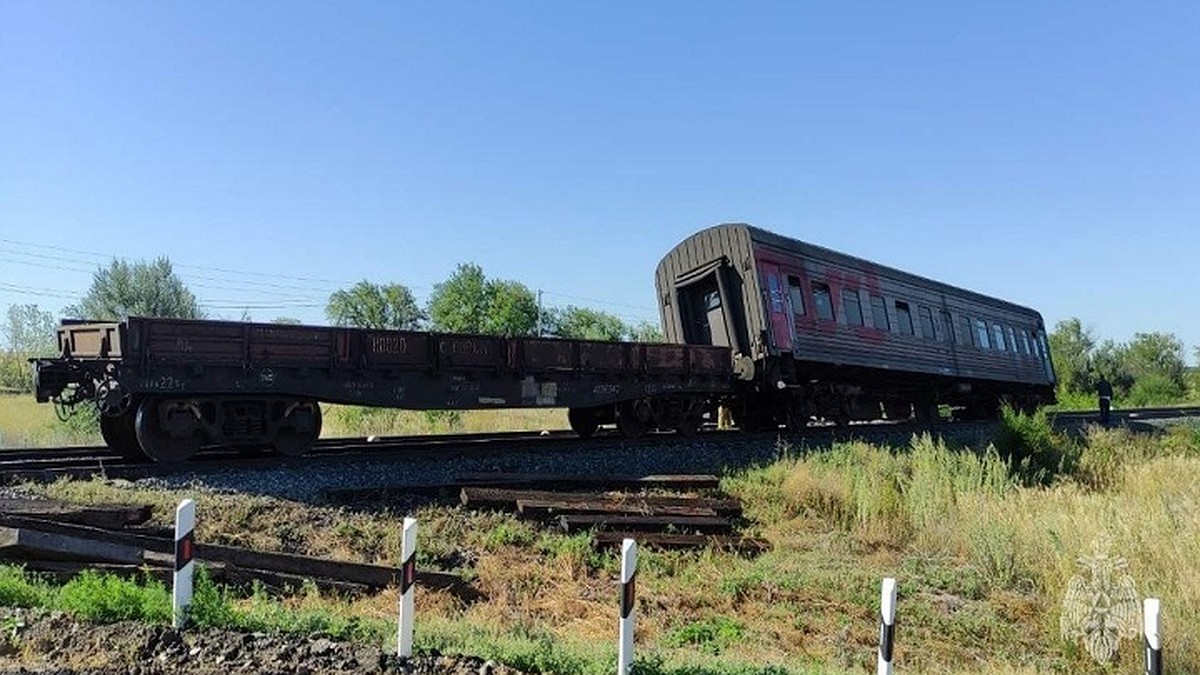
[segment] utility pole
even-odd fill
[[[543,291],[538,288],[537,295],[537,337],[543,337],[543,322],[542,299]]]

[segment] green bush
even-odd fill
[[[59,608],[81,618],[94,621],[139,620],[156,623],[165,623],[171,619],[171,594],[162,583],[149,579],[139,582],[101,574],[91,570],[85,570],[61,588],[56,599]]]
[[[27,359],[29,355],[12,352],[0,352],[0,390],[11,390],[19,392],[32,392],[32,371]]]
[[[1157,373],[1148,373],[1137,378],[1123,404],[1132,407],[1146,407],[1168,405],[1183,402],[1186,398],[1186,392],[1179,382],[1165,375]]]
[[[1000,426],[994,441],[994,447],[1001,457],[1009,463],[1014,475],[1025,484],[1048,484],[1061,473],[1073,473],[1078,453],[1068,439],[1056,433],[1045,409],[1040,409],[1033,414],[1024,413],[1005,403],[1001,410]]]
[[[0,568],[0,606],[19,607],[35,607],[48,605],[54,591],[48,585],[27,573],[23,567],[3,564]]]
[[[672,629],[666,636],[664,642],[669,646],[676,647],[691,646],[711,654],[719,654],[722,650],[740,640],[744,634],[744,627],[739,623],[727,617],[717,616],[690,622]]]

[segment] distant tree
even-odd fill
[[[558,337],[580,339],[618,341],[623,339],[629,330],[620,318],[604,312],[570,305],[565,308],[551,313],[551,332]]]
[[[428,304],[428,314],[435,329],[440,331],[511,336],[533,334],[537,325],[538,311],[536,295],[525,285],[515,281],[487,279],[481,267],[472,263],[459,264],[449,279],[435,285]]]
[[[634,326],[630,326],[628,332],[631,340],[637,342],[664,342],[664,336],[660,326],[656,324],[644,321]]]
[[[419,328],[425,316],[419,308],[411,291],[402,284],[379,285],[363,280],[350,288],[334,292],[330,297],[325,314],[334,325],[377,329],[414,330]]]
[[[1184,345],[1176,336],[1170,333],[1154,332],[1150,333],[1136,333],[1125,349],[1126,367],[1135,379],[1140,380],[1150,375],[1159,375],[1182,390],[1185,386],[1184,374],[1186,370]]]
[[[9,352],[21,354],[53,355],[57,351],[56,322],[52,314],[42,310],[35,304],[9,305],[4,326],[5,346]]]
[[[130,263],[124,260],[114,259],[108,267],[99,269],[94,275],[91,287],[79,304],[65,309],[66,314],[78,318],[107,321],[121,320],[133,316],[183,318],[188,319],[203,318],[195,297],[174,272],[169,259],[162,257],[152,262],[141,261]]]
[[[483,333],[491,335],[511,336],[532,335],[536,331],[539,310],[535,293],[520,282],[503,280],[488,280],[485,285],[485,292],[487,300],[487,310]]]
[[[32,387],[32,375],[27,359],[33,356],[53,356],[57,350],[57,341],[55,336],[56,322],[51,314],[42,310],[35,304],[9,305],[3,327],[4,350],[0,352],[0,390],[29,391]]]
[[[297,325],[301,324],[301,320],[292,317],[280,316],[272,319],[271,323],[275,324],[284,325]]]
[[[1059,322],[1049,337],[1051,355],[1060,387],[1072,392],[1090,392],[1094,383],[1091,359],[1096,343],[1090,330],[1083,328],[1081,321],[1075,317]]]
[[[430,296],[428,306],[428,314],[435,330],[460,333],[483,333],[488,307],[486,280],[481,267],[472,263],[459,264],[455,271],[446,281],[436,284]]]

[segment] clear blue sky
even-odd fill
[[[0,2],[0,306],[33,301],[55,311],[85,291],[96,264],[113,255],[140,259],[167,254],[213,315],[323,319],[322,306],[332,289],[361,279],[408,284],[422,298],[461,261],[546,291],[547,304],[585,304],[633,319],[656,319],[652,269],[668,248],[698,229],[727,220],[745,222],[1034,307],[1049,322],[1078,315],[1101,336],[1124,340],[1137,331],[1174,331],[1191,350],[1200,340],[1200,2],[823,2],[443,2],[332,3],[272,2]]]

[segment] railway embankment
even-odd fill
[[[1192,487],[1200,477],[1200,435],[1187,424],[1150,434],[1141,426],[1064,434],[1035,419],[1011,428],[1023,460],[1018,467],[988,449],[998,438],[946,439],[916,435],[899,442],[831,438],[822,443],[780,443],[773,437],[745,437],[746,446],[725,449],[703,435],[683,445],[601,446],[553,455],[537,452],[454,459],[420,466],[366,464],[352,469],[287,467],[125,481],[97,479],[22,485],[19,492],[84,503],[134,502],[154,505],[151,525],[166,526],[175,503],[186,495],[199,503],[198,541],[380,565],[398,565],[400,520],[413,515],[421,524],[419,565],[461,575],[480,592],[469,603],[434,588],[418,592],[417,654],[463,654],[528,672],[611,672],[615,657],[617,554],[593,545],[591,532],[577,534],[497,508],[461,504],[460,496],[403,488],[458,473],[553,471],[581,475],[668,473],[671,466],[718,466],[719,494],[739,501],[738,532],[767,542],[768,549],[750,553],[720,548],[644,551],[639,572],[637,647],[646,673],[863,672],[875,660],[879,581],[886,576],[898,578],[896,665],[912,672],[1081,672],[1098,667],[1080,635],[1063,632],[1062,617],[1074,583],[1103,583],[1100,567],[1109,565],[1141,595],[1162,598],[1165,626],[1188,626],[1200,617],[1200,592],[1191,575],[1200,540]],[[233,591],[222,596],[220,622],[186,639],[238,640],[259,632],[301,650],[318,637],[384,651],[395,632],[395,589],[349,596],[302,587],[276,596]],[[1172,632],[1164,653],[1179,673],[1200,660],[1200,640],[1180,629]],[[33,668],[61,664],[61,654],[39,650],[15,622],[10,635]],[[1133,672],[1139,666],[1140,642],[1122,637],[1114,657],[1117,670]],[[369,499],[347,502],[329,498],[333,487],[392,486]],[[76,611],[47,595],[42,605],[78,618]],[[155,622],[154,600],[144,605],[143,621]],[[1071,610],[1082,617],[1101,608],[1084,605]]]

